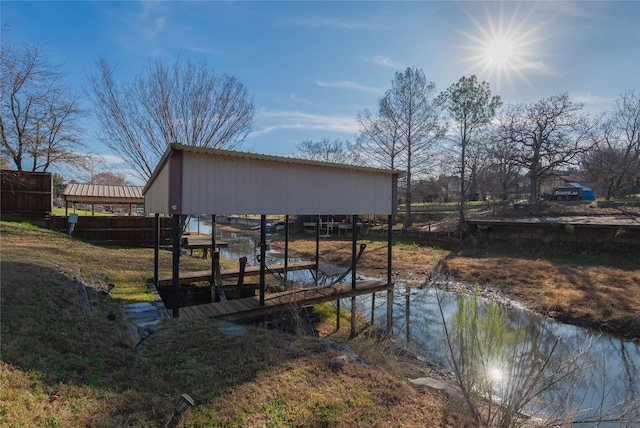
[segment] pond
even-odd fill
[[[633,403],[640,404],[640,343],[554,321],[519,308],[500,305],[500,312],[506,316],[508,330],[513,331],[520,329],[527,332],[520,339],[519,346],[523,349],[534,349],[542,353],[553,350],[550,365],[552,370],[570,361],[579,371],[576,375],[567,377],[542,394],[542,400],[525,409],[529,412],[551,416],[568,411],[575,412],[577,420],[589,420],[606,415],[613,418],[620,413],[620,408]],[[450,329],[458,307],[459,299],[471,299],[433,288],[406,288],[397,284],[394,290],[392,336],[403,346],[419,358],[447,370],[451,369],[447,353],[445,325]],[[234,260],[246,255],[249,264],[257,264],[258,245],[260,238],[259,232],[232,233],[219,230],[217,238],[228,243],[228,247],[221,249],[221,256]],[[386,293],[378,293],[375,300],[375,323],[386,330]],[[361,296],[356,299],[357,310],[369,320],[371,315],[371,296]],[[300,283],[310,283],[312,279],[309,271],[290,272],[289,278]],[[283,254],[267,249],[267,263],[282,263]],[[351,301],[342,301],[343,307],[348,308]],[[617,422],[598,426],[621,426]],[[486,307],[487,302],[480,299],[480,303]],[[204,230],[201,223],[200,233],[208,233]]]
[[[550,370],[576,357],[575,366],[580,371],[574,376],[569,376],[542,395],[542,402],[526,409],[531,412],[542,412],[548,415],[555,415],[569,408],[576,412],[578,419],[591,419],[610,411],[612,417],[619,415],[618,407],[636,403],[636,413],[640,402],[640,344],[605,334],[598,334],[589,330],[561,323],[531,313],[522,309],[500,305],[500,311],[506,315],[509,330],[526,327],[526,334],[521,336],[519,346],[525,349],[535,349],[544,353],[553,351]],[[460,299],[473,299],[433,288],[417,289],[406,289],[402,286],[396,286],[394,293],[392,335],[399,343],[424,360],[451,370],[446,351],[447,345],[443,317],[450,331]],[[381,293],[376,299],[375,321],[386,330],[386,293]],[[371,312],[371,296],[361,296],[356,301],[358,311],[369,317]],[[481,306],[488,303],[480,299]],[[609,426],[620,426],[616,423]]]

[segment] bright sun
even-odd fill
[[[512,60],[517,54],[517,48],[511,40],[506,38],[497,38],[490,41],[485,48],[485,55],[489,67],[504,68],[509,68],[513,67]]]
[[[499,90],[504,78],[512,87],[516,76],[530,86],[525,72],[536,70],[541,71],[544,66],[540,61],[535,59],[540,55],[532,50],[535,44],[540,41],[541,37],[537,35],[544,24],[532,25],[530,15],[520,18],[517,7],[512,11],[511,16],[507,18],[504,11],[504,4],[500,4],[499,10],[489,9],[493,3],[488,6],[485,2],[483,22],[478,21],[473,14],[468,13],[476,30],[474,34],[463,31],[461,32],[471,43],[462,47],[471,54],[465,56],[464,62],[471,63],[471,69],[482,78],[496,81]]]

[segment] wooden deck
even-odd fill
[[[265,296],[265,306],[259,306],[259,296],[229,300],[225,302],[218,302],[185,307],[180,307],[180,317],[185,318],[222,317],[228,320],[235,321],[284,310],[290,305],[302,306],[314,304],[383,291],[392,289],[394,285],[380,280],[357,281],[356,290],[352,290],[351,283],[342,283],[327,287],[315,288],[274,293],[270,293]]]
[[[182,272],[179,275],[179,284],[189,284],[194,282],[207,281],[211,280],[211,269],[202,271]],[[299,262],[290,262],[287,267],[287,271],[311,270],[315,270],[315,262],[308,262],[303,261]],[[228,279],[238,277],[239,273],[239,268],[233,268],[231,269],[221,269],[221,279]],[[284,273],[284,264],[266,265],[266,273]],[[260,266],[245,266],[244,276],[258,276],[260,273]],[[158,285],[162,286],[173,285],[173,280],[172,275],[163,275],[158,277]]]

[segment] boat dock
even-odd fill
[[[210,281],[212,276],[210,268],[209,270],[186,272],[179,272],[179,284],[190,284],[195,282]],[[315,262],[301,261],[299,262],[292,262],[288,263],[287,268],[288,272],[303,270],[315,270],[316,266]],[[233,268],[229,269],[220,269],[220,278],[227,279],[237,278],[240,273],[240,268]],[[283,274],[285,270],[285,264],[276,264],[272,265],[267,265],[265,271],[268,273],[279,274]],[[260,276],[260,266],[246,266],[244,272],[244,276]],[[158,277],[158,286],[168,286],[173,284],[173,279],[172,275],[163,275]]]
[[[219,317],[233,321],[237,321],[276,312],[285,310],[292,305],[299,307],[330,301],[334,301],[355,296],[389,290],[393,289],[393,284],[378,280],[357,281],[355,290],[350,282],[337,284],[326,287],[317,287],[298,290],[270,293],[265,296],[264,306],[260,306],[259,296],[247,297],[219,302],[188,306],[180,308],[180,317],[190,319],[210,317]]]

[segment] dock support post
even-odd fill
[[[265,303],[265,284],[266,262],[266,215],[262,214],[261,217],[261,230],[260,253],[260,288],[259,305],[264,307]]]
[[[371,310],[370,323],[372,326],[375,322],[375,302],[376,292],[372,293],[371,304]]]
[[[155,217],[155,222],[154,251],[154,284],[157,290],[159,286],[158,282],[159,278],[159,256],[160,234],[160,229],[161,231],[160,224],[159,215],[157,212],[154,217]]]
[[[242,297],[242,288],[244,284],[244,278],[245,270],[247,262],[247,257],[242,256],[239,260],[239,273],[238,277],[237,286],[235,287],[234,298],[238,299]]]
[[[211,232],[212,246],[211,250],[212,254],[217,249],[216,242],[216,215],[212,213],[211,218],[211,222],[212,220],[211,227]]]
[[[172,306],[172,314],[174,318],[179,318],[180,296],[179,271],[180,249],[181,215],[173,214],[172,247],[172,275],[173,283]]]
[[[289,237],[289,215],[285,215],[285,224],[286,222],[285,231],[285,238],[284,261],[284,278],[285,286],[286,286],[288,278],[288,261],[289,255],[288,257]]]
[[[220,260],[220,251],[216,251],[211,255],[214,260],[214,270],[212,270],[211,297],[212,302],[215,301],[215,291],[217,289],[218,301],[223,302],[227,300],[225,295],[224,288],[221,277]]]
[[[387,281],[390,285],[392,282],[392,254],[393,232],[393,215],[388,215],[388,230],[387,259],[388,263],[387,276]],[[387,292],[387,315],[386,313],[387,321],[387,334],[391,335],[393,324],[393,288],[390,288]]]
[[[316,243],[315,266],[315,284],[316,288],[318,286],[319,264],[319,246],[320,226],[321,220],[319,214],[316,218],[315,232],[316,238]]]
[[[352,265],[351,278],[352,290],[356,290],[356,251],[357,231],[356,227],[357,221],[357,215],[352,215]],[[351,330],[350,335],[352,338],[356,336],[356,298],[354,295],[351,299]]]
[[[217,280],[216,275],[220,268],[219,263],[219,254],[216,258],[215,254],[217,250],[216,245],[216,238],[215,240],[216,232],[215,228],[216,222],[216,216],[214,213],[212,216],[211,237],[211,241],[212,245],[211,250],[211,270],[210,293],[210,302],[215,302],[215,292],[217,284],[216,283]]]

